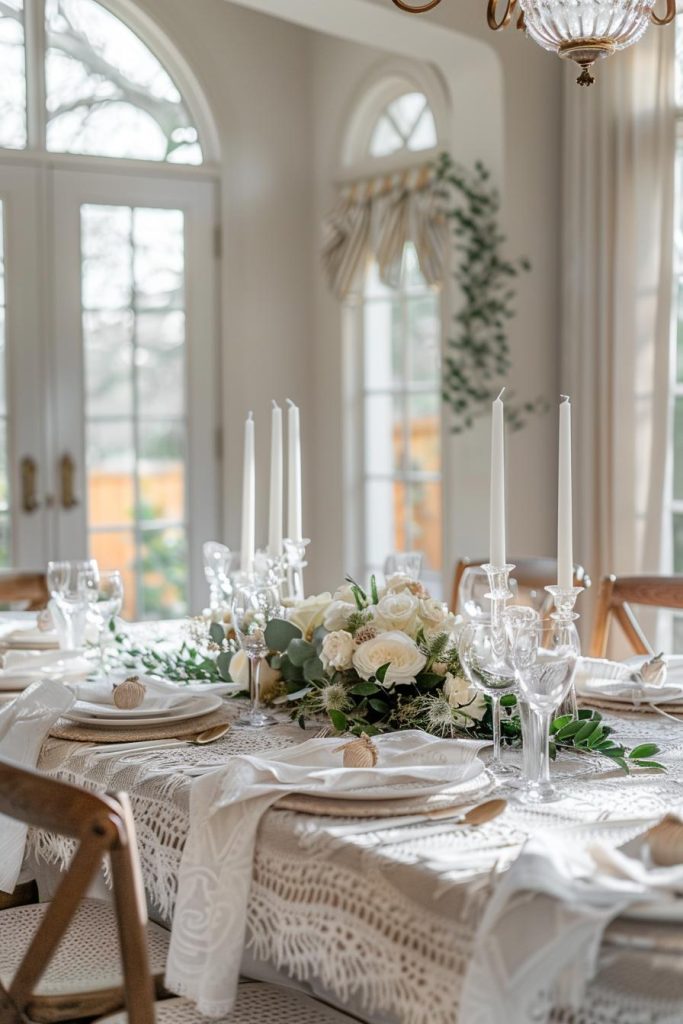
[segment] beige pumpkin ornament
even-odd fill
[[[370,768],[375,767],[378,761],[378,751],[377,747],[366,733],[362,733],[361,736],[335,749],[335,751],[343,751],[343,766],[346,768]]]
[[[114,686],[113,695],[113,699],[115,706],[122,710],[131,710],[140,706],[144,699],[146,692],[146,687],[136,675],[128,678],[121,683]]]
[[[683,864],[683,821],[675,815],[668,814],[657,824],[650,829],[646,836],[652,862],[660,867],[670,867]]]

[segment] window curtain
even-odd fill
[[[413,170],[342,187],[337,203],[325,219],[322,257],[325,273],[333,293],[342,301],[360,284],[369,260],[373,258],[377,261],[381,280],[389,287],[398,287],[404,247],[408,241],[414,243],[423,277],[430,284],[439,284],[443,282],[447,247],[446,220],[433,169],[429,165]]]
[[[601,578],[608,573],[624,574],[660,571],[670,529],[664,518],[670,414],[668,396],[672,294],[675,134],[673,29],[652,27],[640,42],[601,65],[595,85],[588,90],[576,87],[574,70],[565,83],[564,123],[563,288],[561,390],[571,395],[574,407],[575,473],[575,558],[584,564],[594,579],[593,601]],[[584,619],[591,608],[584,594]]]

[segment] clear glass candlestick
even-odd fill
[[[302,601],[305,596],[303,571],[307,564],[306,557],[306,548],[311,543],[309,539],[295,540],[287,538],[284,541],[285,556],[284,561],[286,569],[286,596],[289,601]]]
[[[546,590],[553,598],[556,610],[550,616],[554,631],[554,643],[556,647],[572,647],[575,651],[578,658],[581,653],[581,645],[576,623],[580,616],[574,610],[575,604],[578,597],[583,591],[582,587],[563,588],[558,586],[547,586]],[[575,718],[578,711],[574,684],[573,683],[559,709],[559,715],[570,714]]]

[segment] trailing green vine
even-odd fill
[[[454,277],[464,300],[453,319],[456,331],[447,341],[442,384],[442,398],[452,411],[454,433],[461,433],[471,428],[477,418],[489,412],[491,403],[505,383],[511,367],[511,351],[506,329],[514,314],[514,279],[532,268],[528,258],[507,259],[502,250],[505,239],[499,228],[500,198],[490,179],[490,173],[479,160],[471,172],[456,164],[448,153],[442,153],[437,163],[436,174],[440,195],[444,201],[458,259]],[[508,389],[506,403],[506,422],[513,431],[523,428],[530,414],[547,411],[549,403],[545,399],[517,400]]]

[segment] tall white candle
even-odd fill
[[[572,488],[571,404],[569,396],[563,396],[559,409],[559,464],[558,487],[558,586],[563,589],[571,589],[574,584],[573,555],[573,511]]]
[[[253,572],[255,549],[255,462],[254,423],[252,411],[245,423],[243,473],[242,514],[241,561],[241,570],[246,573]]]
[[[300,419],[299,408],[288,398],[288,521],[287,525],[288,537],[295,541],[303,540],[302,525],[302,503],[301,458]]]
[[[282,409],[273,401],[271,425],[270,499],[269,512],[269,533],[268,550],[271,557],[278,558],[282,555],[283,539],[283,430]]]
[[[505,496],[505,453],[504,430],[504,406],[502,400],[504,389],[493,403],[492,412],[491,460],[490,510],[490,565],[503,567],[506,563],[506,519]]]

